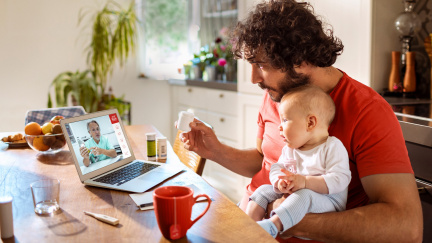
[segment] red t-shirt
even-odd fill
[[[401,129],[398,121],[389,104],[377,93],[372,89],[343,73],[341,80],[330,94],[336,105],[336,112],[334,120],[329,128],[329,134],[340,139],[348,151],[352,176],[349,186],[347,210],[367,204],[369,200],[362,186],[360,178],[370,175],[388,173],[413,173]],[[246,191],[248,198],[261,184],[270,184],[269,175],[271,165],[277,161],[285,144],[279,134],[278,126],[280,122],[278,110],[278,104],[272,101],[266,92],[259,112],[258,121],[258,138],[262,139],[262,149],[264,157],[262,168],[253,178]],[[290,238],[295,241],[299,238]]]

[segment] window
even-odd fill
[[[144,44],[140,51],[140,71],[146,76],[155,79],[181,78],[178,70],[186,60],[190,59],[196,45],[200,45],[197,37],[199,28],[193,15],[193,1],[189,0],[142,0],[139,8],[144,31],[141,37]]]
[[[144,28],[140,41],[146,45],[142,45],[139,54],[140,72],[145,76],[153,79],[164,80],[172,78],[184,79],[183,68],[183,64],[192,59],[194,54],[200,51],[201,46],[207,45],[211,45],[219,34],[220,30],[234,22],[237,18],[237,0],[138,0],[138,12]]]

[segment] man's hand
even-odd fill
[[[90,150],[91,150],[93,155],[98,156],[98,155],[102,155],[102,154],[112,158],[117,156],[117,154],[115,150],[116,149],[112,149],[108,150],[97,147],[91,147]]]
[[[83,158],[83,163],[87,168],[90,164],[89,153],[89,148],[88,150],[85,146],[81,146],[83,147],[80,147],[80,154]]]
[[[83,147],[80,147],[80,155],[84,158],[90,159],[89,158],[89,151],[85,146],[81,146]]]
[[[90,150],[91,150],[93,155],[97,156],[103,154],[104,154],[104,149],[102,149],[98,147],[91,147]]]
[[[194,121],[190,123],[191,131],[186,133],[181,133],[180,136],[181,141],[184,142],[184,147],[189,150],[195,152],[199,155],[204,158],[211,159],[217,155],[220,148],[221,144],[217,138],[213,130],[202,122],[195,118]]]

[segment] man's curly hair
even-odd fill
[[[269,64],[276,69],[280,69],[296,76],[293,68],[300,65],[303,61],[309,64],[319,67],[328,67],[334,64],[338,55],[340,55],[343,49],[343,45],[339,38],[333,36],[333,31],[330,29],[325,32],[323,28],[323,23],[314,15],[312,6],[305,3],[298,3],[293,0],[271,0],[264,3],[258,4],[253,12],[243,21],[239,22],[231,34],[231,40],[233,44],[233,52],[236,58],[244,58],[249,61],[253,61],[257,54],[262,51],[268,59]]]

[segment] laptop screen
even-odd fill
[[[70,139],[70,142],[73,147],[69,149],[74,153],[79,165],[82,175],[84,175],[123,160],[131,156],[131,153],[124,135],[125,133],[121,127],[116,111],[112,112],[114,113],[106,114],[88,119],[67,123],[65,123],[65,127]]]

